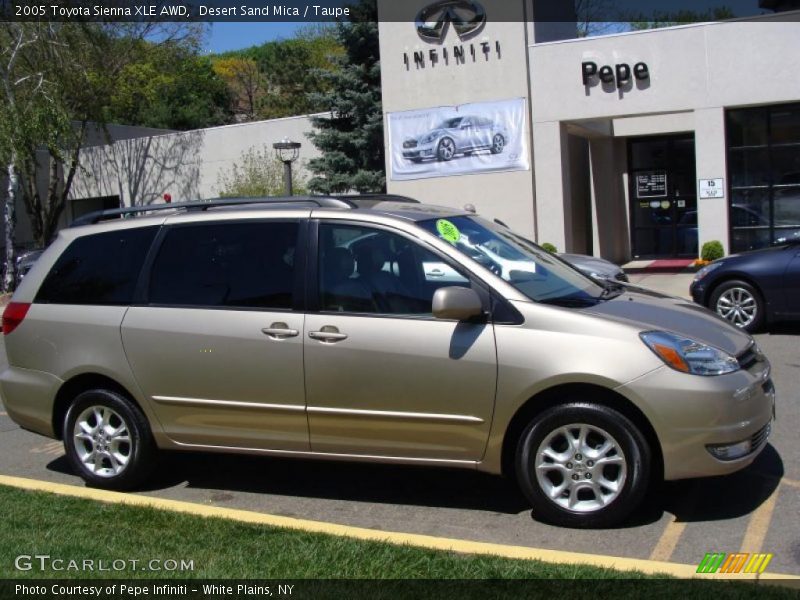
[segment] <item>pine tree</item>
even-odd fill
[[[310,191],[324,194],[354,191],[363,192],[384,192],[386,187],[385,172],[377,12],[376,0],[362,0],[351,8],[351,22],[337,24],[337,38],[346,51],[343,56],[335,58],[340,68],[319,74],[330,83],[330,92],[310,95],[312,101],[319,111],[329,111],[329,116],[312,118],[315,130],[308,136],[323,155],[309,161],[309,168],[313,175],[308,184]]]

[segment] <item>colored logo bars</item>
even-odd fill
[[[743,553],[734,553],[730,554],[722,553],[707,553],[699,565],[696,572],[706,574],[763,573],[773,557],[773,554],[755,553],[757,554]]]
[[[442,42],[447,34],[448,24],[452,24],[460,39],[465,39],[479,32],[487,20],[485,10],[480,3],[469,0],[441,0],[425,7],[416,15],[416,25],[419,36],[424,40],[430,42]]]

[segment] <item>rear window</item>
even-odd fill
[[[59,258],[43,282],[34,301],[41,303],[88,305],[126,305],[131,303],[139,274],[147,252],[159,227],[146,227],[114,231],[80,237],[73,241]]]
[[[207,224],[175,227],[168,231],[152,268],[148,299],[150,303],[162,306],[185,306],[231,308],[254,308],[288,310],[292,308],[295,273],[294,258],[299,226],[297,222],[250,222],[243,223]]]

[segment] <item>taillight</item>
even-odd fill
[[[7,306],[2,317],[2,326],[3,334],[7,335],[14,331],[17,327],[24,319],[30,307],[30,303],[11,302]]]

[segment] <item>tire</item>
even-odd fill
[[[710,298],[708,307],[733,325],[750,333],[758,331],[763,325],[765,321],[765,304],[759,291],[749,283],[739,280],[730,280],[719,284],[714,290]]]
[[[604,528],[620,524],[639,506],[646,493],[650,478],[651,452],[645,437],[631,421],[619,412],[602,405],[573,401],[551,408],[536,417],[521,434],[516,455],[516,475],[521,489],[532,505],[533,514],[537,519],[561,526],[585,528]],[[606,465],[595,464],[601,458],[609,459]],[[596,451],[610,445],[603,453],[595,456]]]
[[[492,143],[490,150],[492,154],[498,154],[502,153],[505,146],[505,140],[503,136],[497,133],[493,138]]]
[[[450,137],[445,137],[438,143],[436,155],[438,160],[446,162],[452,160],[456,152],[455,142]]]
[[[103,389],[95,389],[81,393],[74,399],[65,416],[63,435],[66,454],[75,472],[92,486],[115,490],[131,490],[145,480],[154,467],[157,450],[146,418],[135,404],[119,393]],[[97,429],[97,422],[101,419],[107,422],[102,432]],[[98,462],[95,450],[98,446],[102,448]]]

